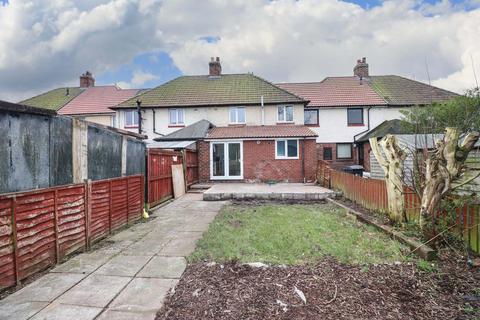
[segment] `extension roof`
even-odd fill
[[[359,142],[368,142],[370,138],[376,137],[381,138],[389,134],[409,134],[414,133],[408,131],[402,124],[402,120],[396,119],[391,120],[386,120],[376,127],[372,129],[358,139],[356,140]]]
[[[207,106],[236,105],[259,105],[262,95],[264,98],[264,104],[295,103],[305,104],[307,101],[255,75],[249,74],[227,74],[219,76],[210,76],[206,75],[192,76],[181,76],[124,102],[114,108],[135,108],[137,99],[141,101],[141,107],[184,107]]]
[[[310,101],[309,107],[337,107],[360,106],[401,106],[424,105],[434,102],[440,102],[449,100],[459,95],[455,93],[442,89],[417,81],[394,75],[386,75],[384,76],[372,76],[361,79],[355,76],[337,77],[327,77],[322,82],[299,83],[288,83],[276,84],[279,86]]]
[[[315,137],[318,135],[308,127],[301,125],[271,125],[267,126],[244,126],[222,127],[215,127],[211,129],[207,136],[207,139],[253,138],[280,138],[297,137],[295,138],[304,137]]]
[[[188,126],[161,137],[154,138],[155,141],[175,141],[192,140],[196,140],[201,139],[206,137],[208,132],[214,125],[208,121],[203,119]]]

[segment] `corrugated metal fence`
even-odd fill
[[[93,242],[109,234],[113,231],[141,217],[144,203],[143,197],[144,175],[134,175],[124,177],[43,189],[39,189],[32,191],[0,195],[0,289],[12,286],[29,276],[59,262],[69,254],[81,248],[88,249]]]
[[[351,200],[367,209],[383,213],[387,213],[388,209],[388,201],[386,188],[386,184],[384,180],[368,179],[332,169],[328,165],[328,163],[320,160],[318,163],[317,180],[322,186],[333,189],[342,191],[344,197]],[[480,204],[473,204],[457,209],[453,212],[448,213],[456,223],[458,233],[474,252],[480,253]],[[416,194],[407,188],[404,190],[407,221],[414,221],[418,219],[420,210],[420,199]],[[446,213],[439,213],[431,219],[439,219],[446,215]]]

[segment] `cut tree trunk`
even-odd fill
[[[373,154],[382,168],[385,174],[385,179],[387,188],[388,204],[388,213],[391,220],[397,223],[404,223],[406,218],[405,211],[405,204],[403,188],[404,168],[404,163],[406,156],[406,154],[398,144],[396,137],[392,135],[387,135],[377,143],[377,138],[371,138],[370,143]]]
[[[478,132],[469,133],[459,146],[460,133],[458,129],[454,128],[447,128],[446,133],[443,140],[436,141],[436,148],[426,161],[425,182],[424,188],[422,193],[421,206],[420,224],[424,232],[427,221],[433,218],[439,209],[440,202],[443,197],[452,191],[452,183],[460,178],[466,170],[465,163],[469,153],[473,148],[480,136]]]

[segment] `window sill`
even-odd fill
[[[348,127],[360,127],[365,126],[365,124],[347,124]]]
[[[318,124],[304,124],[305,126],[310,127],[320,127],[320,125]]]
[[[297,157],[276,157],[275,160],[297,160],[299,159],[298,155]]]
[[[183,124],[176,125],[172,124],[169,124],[168,127],[171,128],[176,128],[185,127],[185,125]]]
[[[246,123],[231,123],[227,125],[230,127],[241,127],[246,126]]]
[[[138,125],[125,125],[124,128],[129,129],[138,128]]]
[[[288,121],[286,122],[278,122],[275,124],[280,125],[289,125],[294,124],[294,121]]]

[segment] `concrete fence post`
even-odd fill
[[[83,183],[88,177],[88,127],[86,122],[73,118],[72,121],[72,159],[73,179],[73,183]]]

